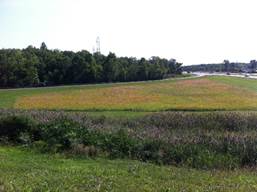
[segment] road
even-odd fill
[[[257,79],[257,74],[241,73],[230,73],[229,75],[226,73],[218,73],[214,72],[216,73],[199,72],[194,72],[191,74],[198,76],[198,77],[207,76],[227,76],[240,77],[244,78]]]

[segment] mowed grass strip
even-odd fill
[[[178,168],[171,166],[159,166],[136,161],[126,160],[82,159],[73,159],[58,155],[39,154],[34,152],[27,151],[12,147],[6,147],[0,146],[0,191],[54,191],[58,192],[69,191],[120,191],[129,192],[146,191],[150,192],[165,191],[171,192],[182,191],[197,191],[201,192],[206,191],[235,191],[239,192],[252,191],[257,191],[257,176],[255,171],[245,170],[223,171],[211,171],[197,170],[186,168]]]
[[[116,85],[105,87],[98,87],[70,89],[58,92],[48,92],[20,97],[15,102],[14,107],[20,109],[49,109],[76,110],[109,111],[114,110],[151,111],[174,110],[257,110],[257,91],[246,89],[242,86],[237,86],[231,85],[225,82],[218,82],[217,79],[224,77],[205,77],[185,80],[149,83],[127,84],[116,86]],[[252,82],[257,84],[257,81],[247,80]]]
[[[218,76],[212,76],[214,77],[209,77],[209,79],[222,83],[223,83],[237,87],[239,87],[245,89],[251,90],[257,92],[257,79],[244,78],[240,77],[234,77],[222,76],[216,77]]]

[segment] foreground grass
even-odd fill
[[[244,170],[227,171],[208,171],[183,168],[179,168],[168,166],[158,166],[150,164],[142,163],[135,161],[122,160],[86,159],[74,159],[64,158],[63,156],[40,154],[11,147],[6,147],[0,146],[0,191],[91,191],[257,191],[257,172]]]

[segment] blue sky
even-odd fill
[[[29,45],[40,46],[41,42],[46,42],[47,46],[52,49],[57,48],[63,50],[72,50],[77,51],[83,49],[92,51],[97,36],[100,36],[102,53],[106,54],[110,51],[114,52],[119,56],[127,56],[144,57],[148,58],[155,55],[167,58],[174,58],[187,64],[220,62],[226,59],[233,61],[241,61],[245,62],[253,59],[257,59],[257,31],[256,22],[257,14],[256,10],[257,4],[255,0],[142,0],[31,0],[0,0],[0,48],[24,48]]]

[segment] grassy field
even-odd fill
[[[69,86],[0,90],[0,134],[6,134],[6,126],[12,135],[12,129],[21,130],[20,126],[25,122],[24,131],[17,136],[18,143],[11,143],[17,147],[8,147],[0,143],[0,192],[13,191],[164,191],[257,191],[256,158],[257,118],[256,113],[248,110],[257,111],[257,80],[232,77],[211,76],[207,77],[144,82]],[[78,158],[72,153],[82,145],[84,150],[88,147],[101,151],[90,159],[88,154],[84,154],[83,158]],[[27,117],[38,123],[32,125],[32,129],[27,128],[26,121],[9,118],[14,116]],[[73,147],[58,153],[53,150],[67,141],[71,141]],[[67,119],[83,127],[79,133],[75,131]],[[34,140],[33,130],[41,131],[41,141]],[[53,149],[44,153],[34,152],[36,148],[39,152],[45,144]],[[146,160],[157,164],[139,162],[131,159]],[[118,133],[120,129],[126,131],[128,137]],[[164,166],[166,165],[175,165],[184,167]],[[165,165],[157,166],[158,162]],[[21,148],[21,143],[27,147]],[[216,109],[218,112],[209,112]],[[233,112],[237,109],[242,112]],[[84,110],[88,113],[79,113]],[[232,112],[224,112],[231,109]],[[1,141],[6,142],[5,137]],[[249,166],[255,167],[250,170]],[[172,111],[159,113],[161,111]]]
[[[250,90],[257,92],[257,80],[255,79],[239,78],[225,76],[221,76],[217,77],[218,76],[212,76],[214,77],[209,77],[210,80],[214,80],[218,82],[228,84],[233,86],[238,87],[245,89]]]
[[[126,83],[116,84],[106,84],[74,86],[68,86],[45,88],[2,90],[0,92],[0,108],[35,109],[66,110],[78,110],[95,112],[110,111],[115,111],[119,112],[124,111],[153,112],[153,111],[174,110],[202,111],[209,110],[257,110],[257,80],[246,79],[234,77],[204,77],[179,80],[171,80],[147,82]]]
[[[257,191],[257,179],[256,171],[245,170],[223,171],[211,171],[197,170],[185,168],[178,168],[170,166],[160,166],[128,160],[80,159],[72,159],[61,156],[51,156],[10,147],[1,147],[0,148],[0,192],[9,191],[132,191],[183,191]]]

